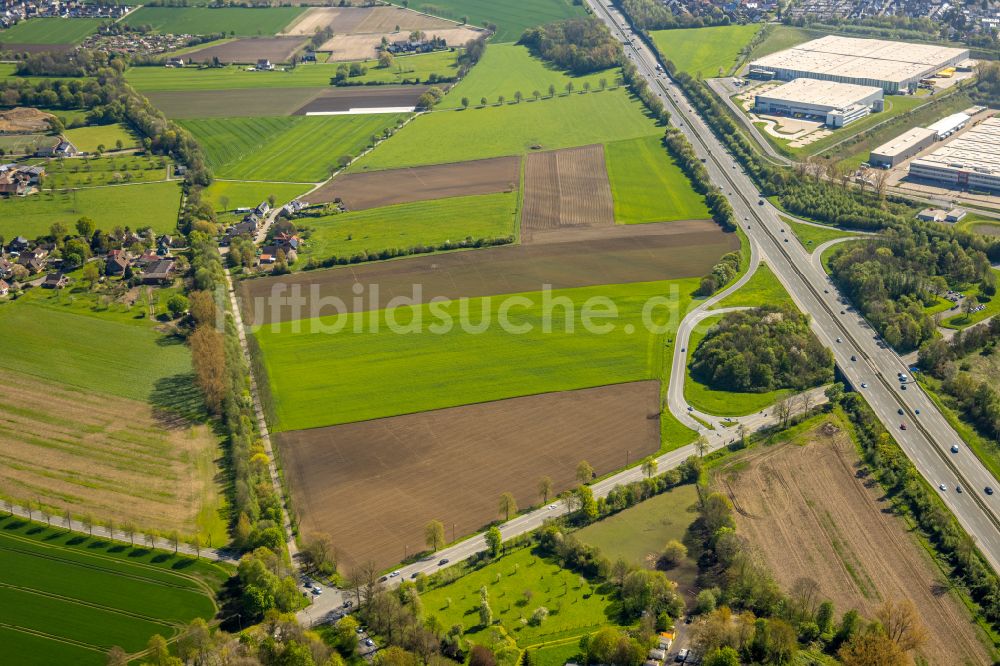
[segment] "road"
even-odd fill
[[[997,487],[997,481],[974,455],[921,388],[910,380],[903,391],[896,374],[909,372],[908,367],[894,351],[880,346],[870,326],[861,316],[838,302],[838,293],[816,259],[792,239],[792,231],[779,219],[778,212],[763,200],[755,185],[689,104],[678,86],[656,71],[657,60],[645,45],[630,45],[626,20],[615,10],[593,0],[587,0],[597,16],[608,25],[655,92],[661,95],[672,114],[673,123],[686,135],[699,157],[704,159],[712,181],[725,191],[738,217],[746,226],[750,243],[771,268],[799,307],[811,316],[813,329],[820,341],[833,350],[835,360],[849,383],[862,393],[878,417],[922,475],[934,488],[943,483],[942,499],[972,537],[994,569],[1000,571],[1000,495],[986,496],[984,487]],[[958,444],[960,453],[952,454],[949,447]],[[954,492],[958,483],[966,492]]]

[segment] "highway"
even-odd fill
[[[597,16],[607,24],[651,86],[662,97],[672,115],[672,122],[684,133],[707,168],[713,182],[724,191],[746,231],[751,244],[771,268],[802,311],[811,315],[813,329],[821,341],[833,350],[837,364],[851,385],[857,388],[921,474],[935,488],[944,483],[946,490],[939,492],[943,500],[971,536],[995,570],[1000,571],[1000,495],[989,496],[983,491],[987,486],[997,488],[997,481],[973,454],[919,386],[909,380],[904,391],[896,376],[900,373],[909,374],[909,369],[894,351],[880,346],[872,328],[854,310],[840,303],[837,291],[817,261],[795,240],[790,229],[780,221],[776,210],[761,199],[758,189],[686,100],[680,88],[656,70],[657,59],[637,36],[635,45],[625,19],[614,9],[593,0],[587,0]],[[686,409],[671,401],[670,410],[679,418]],[[959,453],[950,453],[951,445],[959,445]],[[956,493],[955,486],[960,484],[965,492]]]

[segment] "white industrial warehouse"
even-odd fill
[[[874,166],[890,168],[899,164],[934,144],[937,140],[938,136],[936,131],[930,128],[914,127],[888,142],[872,150],[870,154],[869,163]]]
[[[881,111],[883,107],[883,90],[879,87],[865,86],[804,78],[800,78],[755,96],[755,112],[762,114],[776,114],[807,117],[821,119],[830,127],[841,127],[866,116],[873,111]]]
[[[964,189],[1000,192],[1000,118],[993,117],[985,120],[980,124],[967,130],[947,144],[912,162],[908,171],[911,177],[934,181],[944,186]]]
[[[830,35],[778,52],[764,56],[750,63],[750,77],[783,80],[808,78],[879,87],[889,94],[897,94],[911,92],[922,79],[934,76],[937,72],[966,61],[969,57],[969,49],[871,39],[863,39]]]

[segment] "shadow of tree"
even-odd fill
[[[155,382],[148,401],[153,407],[154,417],[160,426],[169,429],[185,428],[196,422],[205,422],[206,416],[202,396],[195,383],[194,373],[184,373],[161,378]]]

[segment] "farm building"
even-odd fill
[[[821,118],[829,127],[842,127],[868,115],[873,111],[881,111],[883,107],[883,91],[880,87],[864,86],[805,78],[799,78],[755,97],[755,112],[760,113]]]
[[[933,129],[916,127],[908,130],[897,137],[871,151],[869,161],[870,165],[891,168],[931,146],[937,139],[937,134]]]
[[[879,87],[889,94],[907,93],[916,87],[920,80],[968,59],[970,50],[940,46],[829,35],[788,49],[764,56],[750,63],[750,73],[752,77],[785,80],[808,78]]]
[[[911,163],[908,173],[911,177],[934,181],[944,186],[975,190],[1000,191],[1000,118],[989,118],[943,146]]]

